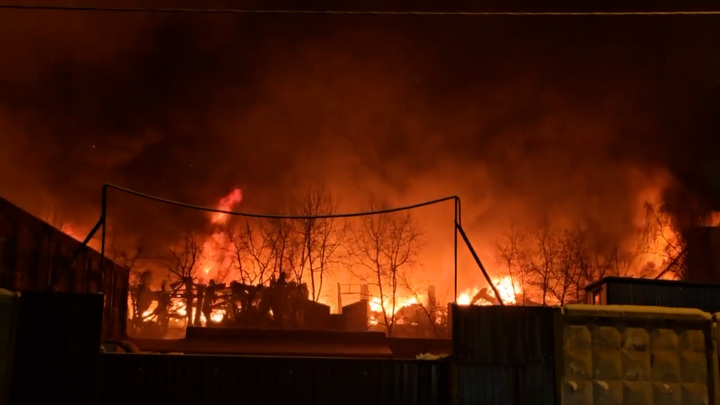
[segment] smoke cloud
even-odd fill
[[[557,221],[580,221],[608,246],[630,236],[642,196],[653,190],[693,196],[705,210],[720,208],[720,171],[712,136],[720,127],[718,87],[720,80],[719,26],[713,17],[631,18],[514,18],[322,16],[200,16],[4,11],[0,16],[0,57],[7,62],[0,65],[0,195],[41,216],[52,203],[67,217],[88,227],[99,212],[99,190],[106,181],[162,196],[205,205],[213,204],[235,186],[244,189],[246,210],[268,212],[279,208],[278,202],[300,184],[324,182],[340,197],[343,210],[362,208],[372,195],[387,205],[405,204],[457,193],[464,201],[465,225],[485,256],[493,253],[493,241],[511,220],[528,226]]]

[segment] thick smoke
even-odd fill
[[[89,226],[98,211],[100,185],[109,181],[158,195],[201,204],[212,204],[233,187],[243,187],[247,210],[273,211],[283,197],[300,184],[324,181],[340,196],[343,209],[362,208],[371,196],[389,205],[414,202],[457,193],[463,198],[466,216],[463,221],[486,255],[492,253],[492,241],[511,220],[530,226],[555,221],[582,221],[602,244],[615,245],[631,234],[641,195],[651,189],[669,187],[665,195],[690,195],[706,210],[720,208],[720,169],[711,143],[720,123],[717,113],[720,26],[713,18],[513,18],[334,16],[200,16],[4,11],[0,16],[0,55],[6,63],[0,64],[0,195],[42,216],[51,204],[73,220]],[[668,205],[678,218],[681,207]]]

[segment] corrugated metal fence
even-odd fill
[[[402,404],[435,405],[446,404],[447,393],[443,391],[446,376],[444,362],[438,361],[363,359],[295,358],[189,355],[112,354],[106,354],[101,357],[103,380],[101,404],[150,404],[171,403],[175,405],[208,403],[291,404]]]
[[[560,310],[556,308],[538,307],[503,307],[453,306],[452,319],[454,345],[453,354],[455,365],[453,387],[456,404],[488,404],[523,405],[527,404],[554,405],[558,403],[559,388],[556,378],[556,351],[560,344],[557,333],[560,323]]]
[[[0,271],[0,288],[16,291],[45,291],[49,289],[51,280],[57,276],[56,291],[82,293],[103,293],[105,297],[105,308],[103,321],[102,336],[106,339],[121,339],[126,335],[128,286],[129,270],[106,258],[103,269],[100,268],[101,257],[100,253],[86,246],[82,248],[72,264],[68,261],[80,247],[80,242],[0,197]]]
[[[15,334],[12,349],[10,404],[39,404],[58,403],[91,404],[95,403],[95,388],[98,375],[98,363],[103,302],[103,294],[87,294],[24,292],[17,300],[12,328]]]
[[[606,301],[602,304],[615,305],[628,305],[655,306],[681,308],[694,308],[711,313],[720,312],[720,284],[696,283],[661,280],[654,280],[619,278],[607,278],[603,280],[606,291]]]

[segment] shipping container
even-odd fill
[[[464,306],[452,305],[453,355],[454,369],[452,383],[456,404],[505,404],[509,405],[540,404],[557,404],[560,388],[555,376],[560,367],[558,354],[562,343],[558,332],[561,325],[561,313],[560,308],[507,306]]]
[[[105,260],[104,269],[100,269],[101,257],[100,253],[87,246],[83,247],[79,241],[5,200],[0,197],[0,287],[12,291],[47,291],[51,286],[53,279],[58,279],[54,291],[69,292],[103,293],[105,297],[103,328],[103,339],[123,339],[126,334],[128,285],[129,270],[109,260]]]
[[[54,292],[28,292],[20,293],[15,301],[10,329],[13,336],[10,346],[12,360],[9,366],[10,404],[37,404],[58,403],[93,404],[97,402],[97,392],[103,300],[103,294],[62,293]]]
[[[106,404],[208,404],[237,403],[260,404],[375,404],[411,404],[424,405],[447,404],[448,392],[444,390],[446,374],[444,361],[413,360],[302,358],[190,355],[128,354],[102,354],[101,358],[102,370],[101,403]]]
[[[694,308],[711,313],[720,312],[720,284],[648,279],[615,277],[606,277],[586,287],[588,299],[588,304],[605,305],[622,305],[655,306],[678,308]]]

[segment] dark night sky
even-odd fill
[[[100,186],[106,181],[194,203],[211,204],[235,185],[244,188],[248,210],[271,211],[276,200],[300,183],[323,181],[345,197],[344,206],[357,208],[370,194],[379,195],[388,203],[407,203],[459,192],[476,227],[492,228],[518,216],[536,222],[558,215],[577,216],[607,238],[622,237],[636,212],[638,195],[645,189],[667,186],[666,172],[705,203],[720,209],[720,171],[715,144],[720,122],[720,16],[648,17],[491,17],[126,14],[0,10],[0,175],[0,194],[38,214],[52,201],[73,221],[90,222],[96,217]]]

